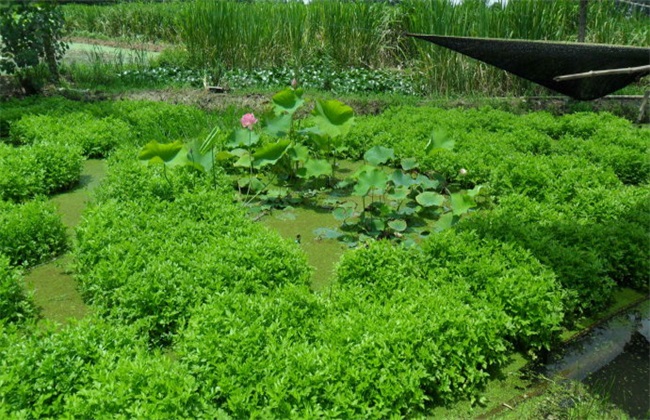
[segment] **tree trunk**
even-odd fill
[[[45,51],[45,58],[50,74],[51,80],[54,82],[58,82],[60,79],[60,75],[56,58],[56,54],[54,46],[52,37],[46,34],[43,39],[43,43]]]
[[[587,16],[588,0],[580,0],[579,9],[579,25],[578,42],[584,42],[586,34]]]

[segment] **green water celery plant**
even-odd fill
[[[0,200],[0,257],[9,259],[10,264],[16,266],[30,267],[48,260],[61,254],[67,250],[68,246],[65,227],[53,203],[40,199],[36,199],[21,203],[14,203]]]
[[[0,253],[0,325],[12,323],[19,324],[34,318],[38,312],[32,298],[32,294],[27,291],[25,287],[21,271],[17,267],[12,267],[10,259]]]

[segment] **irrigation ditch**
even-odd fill
[[[559,375],[564,378],[581,381],[587,385],[593,392],[604,395],[634,418],[646,418],[650,412],[650,327],[650,301],[646,297],[643,301],[625,308],[612,317],[597,324],[570,342],[563,348],[551,354],[548,361],[540,371],[545,375],[551,377]]]
[[[544,400],[553,387],[572,388],[576,382],[583,384],[585,390],[620,410],[620,414],[635,419],[646,419],[650,413],[650,304],[650,298],[629,290],[623,290],[617,294],[615,304],[599,318],[585,319],[575,331],[565,333],[563,344],[536,361],[528,364],[520,370],[534,378],[528,387],[513,398],[498,405],[477,417],[482,419],[495,418],[529,418],[524,415],[537,401]],[[581,397],[572,395],[572,391],[561,397],[556,403],[568,409],[573,408]]]
[[[34,292],[35,303],[41,308],[41,313],[44,319],[64,324],[71,319],[81,319],[91,310],[83,301],[69,268],[70,258],[67,254],[54,260],[32,268],[26,273],[25,278],[28,288]],[[104,160],[85,160],[79,184],[76,188],[52,197],[51,199],[57,206],[63,222],[67,229],[69,237],[74,236],[74,229],[81,219],[83,211],[89,199],[92,189],[100,183],[106,172],[106,166]]]

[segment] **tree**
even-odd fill
[[[51,1],[17,0],[0,0],[0,36],[2,41],[0,45],[0,70],[15,75],[27,93],[36,93],[44,83],[43,68],[48,70],[50,79],[56,82],[59,78],[58,63],[67,49],[67,45],[61,41],[64,25],[64,18],[62,12],[55,2]]]

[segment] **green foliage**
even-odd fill
[[[374,69],[363,67],[338,67],[327,61],[312,63],[306,63],[298,68],[285,66],[269,68],[266,66],[252,69],[238,68],[229,69],[224,72],[222,78],[222,83],[235,89],[258,87],[281,88],[294,78],[299,79],[300,83],[304,88],[330,91],[335,95],[361,93],[383,93],[403,95],[417,95],[429,93],[421,90],[417,83],[417,74],[408,69],[399,71],[391,68],[380,68]],[[187,79],[191,80],[188,75]]]
[[[81,389],[94,387],[91,373],[96,365],[115,366],[119,357],[132,357],[137,353],[142,353],[145,344],[135,336],[133,328],[125,327],[117,327],[99,319],[89,319],[82,322],[66,327],[57,333],[54,327],[15,332],[0,329],[0,400],[4,409],[15,415],[20,414],[27,418],[54,417],[61,417],[68,399]]]
[[[38,65],[44,62],[49,66],[49,70],[53,76],[58,76],[57,61],[61,59],[66,49],[66,45],[60,40],[64,24],[63,15],[56,3],[48,2],[22,1],[3,2],[0,17],[0,37],[3,41],[0,45],[0,70],[10,74],[16,74],[22,86],[26,89],[27,93],[37,93],[42,87],[42,80],[38,80]]]
[[[650,238],[647,234],[650,230],[650,192],[647,186],[639,188],[634,187],[612,190],[604,188],[582,190],[571,203],[560,203],[556,211],[573,215],[576,220],[574,229],[561,231],[566,237],[566,242],[583,243],[596,252],[606,274],[619,285],[631,287],[643,292],[647,291],[650,285]]]
[[[190,376],[185,369],[166,355],[139,350],[132,357],[104,358],[98,360],[89,373],[90,382],[77,392],[67,396],[64,413],[72,418],[96,418],[100,417],[123,418],[137,417],[142,418],[192,418],[203,417],[217,418],[218,411],[208,407],[204,396],[197,393],[198,384],[194,377]]]
[[[583,157],[600,166],[611,168],[621,181],[626,184],[637,185],[647,183],[650,179],[650,156],[649,152],[650,134],[647,130],[641,130],[633,127],[631,123],[606,113],[597,114],[591,113],[578,113],[565,116],[560,119],[561,136],[555,144],[555,151],[566,155]]]
[[[170,172],[171,185],[163,189],[160,184],[149,180],[161,177],[154,168],[117,160],[110,169],[115,175],[110,174],[99,193],[100,201],[89,207],[83,222],[77,231],[78,244],[74,252],[79,282],[85,298],[102,314],[128,323],[136,322],[154,343],[168,343],[187,317],[189,308],[205,300],[207,296],[228,290],[250,293],[262,293],[287,283],[307,283],[309,274],[304,257],[294,245],[256,224],[251,224],[243,209],[233,203],[231,193],[209,187],[207,179],[198,177],[197,172],[179,168]]]
[[[331,100],[323,101],[317,100],[316,105],[313,111],[314,119],[321,135],[325,135],[332,138],[347,134],[354,121],[354,111],[348,106],[337,100]]]
[[[67,30],[73,33],[79,32],[97,34],[112,38],[135,39],[154,42],[159,41],[176,44],[180,41],[177,23],[179,12],[183,9],[182,4],[173,2],[163,4],[144,2],[133,2],[129,2],[101,5],[106,7],[96,8],[94,4],[66,4],[63,8]]]
[[[172,62],[219,73],[231,71],[232,75],[223,78],[231,87],[258,85],[280,87],[295,77],[306,87],[331,90],[336,93],[373,91],[406,93],[434,92],[444,95],[470,94],[508,96],[539,94],[548,92],[518,78],[454,52],[402,36],[403,32],[499,38],[575,41],[577,30],[577,5],[573,2],[526,1],[488,7],[482,2],[455,4],[447,0],[380,2],[319,1],[306,3],[231,2],[202,0],[193,2],[168,2],[157,4],[135,2],[119,3],[100,8],[72,5],[65,6],[69,27],[83,36],[94,35],[185,45],[187,49],[182,58]],[[638,11],[630,12],[613,0],[589,3],[590,28],[587,32],[588,42],[622,45],[647,46],[650,42],[646,15]],[[157,72],[148,71],[143,77],[157,78]]]
[[[116,150],[107,161],[109,167],[104,181],[93,191],[95,199],[99,203],[110,200],[123,201],[137,201],[150,202],[163,200],[168,201],[174,201],[176,195],[192,189],[198,183],[203,183],[201,174],[191,168],[185,167],[172,171],[166,171],[165,165],[145,165],[133,158],[141,151],[134,147],[124,147]],[[214,187],[222,191],[231,190],[225,179],[219,177]]]
[[[566,201],[574,198],[579,188],[620,188],[622,184],[612,171],[598,166],[580,157],[564,155],[534,156],[519,154],[508,156],[501,156],[501,162],[495,167],[490,175],[490,183],[495,193],[502,195],[520,193],[538,201],[545,201],[551,203]]]
[[[241,196],[246,199],[246,204],[251,204],[254,200],[262,201],[266,198],[266,194],[272,185],[281,185],[295,190],[314,180],[327,176],[330,185],[333,184],[337,159],[344,148],[342,138],[348,132],[354,121],[353,109],[337,100],[316,101],[311,118],[307,121],[315,125],[299,129],[294,126],[303,123],[294,118],[297,111],[304,105],[303,89],[293,87],[283,89],[272,97],[273,108],[262,116],[262,130],[256,129],[258,121],[252,113],[245,114],[239,123],[245,128],[237,128],[231,131],[227,140],[217,141],[218,132],[215,128],[201,144],[199,152],[205,155],[205,159],[193,159],[192,146],[181,153],[181,159],[185,159],[183,163],[193,165],[208,171],[212,166],[215,160],[221,162],[224,167],[239,176],[236,182]],[[229,159],[233,161],[232,166],[228,164]]]
[[[146,144],[141,150],[138,156],[139,159],[147,161],[151,163],[169,163],[174,160],[183,147],[183,143],[179,141],[169,143],[161,144],[154,140]]]
[[[67,247],[67,241],[65,228],[54,205],[44,201],[34,200],[21,204],[15,204],[0,201],[0,254],[8,257],[12,265],[32,266],[61,254]]]
[[[416,416],[425,412],[427,406],[453,401],[476,393],[485,382],[489,371],[504,364],[506,346],[499,333],[499,313],[491,310],[477,311],[453,298],[458,295],[472,299],[460,289],[445,285],[435,292],[430,288],[420,294],[407,284],[398,289],[393,299],[379,299],[372,290],[353,286],[332,289],[330,297],[312,295],[304,288],[282,288],[264,296],[236,294],[222,295],[195,311],[177,346],[179,358],[197,378],[203,392],[210,392],[214,402],[234,417],[345,417],[384,418],[391,415]]]
[[[465,282],[469,287],[472,294],[503,310],[509,320],[504,332],[508,338],[520,348],[538,350],[543,348],[549,350],[559,334],[564,314],[563,300],[564,295],[554,274],[527,251],[518,246],[493,240],[480,240],[477,234],[448,232],[430,236],[423,244],[421,265],[426,266],[429,271],[425,276],[431,278],[433,272],[441,271],[452,274],[453,282]]]
[[[476,215],[460,225],[464,229],[476,230],[480,236],[505,242],[513,242],[528,250],[541,262],[552,269],[563,286],[568,291],[567,312],[572,313],[592,312],[604,307],[609,300],[615,283],[607,274],[605,266],[607,260],[600,256],[598,248],[594,248],[593,234],[594,230],[590,226],[594,221],[589,218],[578,218],[575,211],[566,211],[570,206],[562,210],[541,204],[523,196],[514,195],[501,198],[499,205],[491,211]],[[620,246],[616,252],[623,252]],[[600,233],[596,238],[602,238]]]
[[[347,150],[359,152],[378,145],[394,148],[397,159],[411,156],[417,159],[420,170],[435,170],[451,183],[457,183],[466,188],[481,184],[489,188],[489,192],[496,195],[523,194],[538,201],[552,203],[574,200],[581,190],[587,188],[619,189],[622,183],[637,185],[647,181],[648,134],[632,126],[629,122],[608,114],[579,114],[575,116],[553,117],[546,113],[533,113],[521,116],[487,108],[475,110],[400,107],[390,109],[381,115],[359,117],[346,140]],[[454,150],[440,150],[436,153],[425,153],[429,135],[436,128],[445,132],[448,139],[455,142]]]
[[[29,115],[62,115],[66,113],[82,111],[83,108],[89,105],[86,103],[72,101],[59,96],[43,97],[29,97],[21,99],[12,99],[2,102],[2,111],[0,114],[0,138],[8,137],[11,125],[22,118]]]
[[[37,312],[36,308],[32,299],[31,294],[27,292],[21,273],[17,268],[11,267],[9,258],[0,254],[0,324],[5,323],[23,323],[35,317]]]
[[[368,288],[379,298],[392,298],[397,294],[401,295],[406,288],[414,293],[433,293],[444,284],[454,285],[466,293],[449,299],[472,299],[465,304],[475,304],[477,313],[485,307],[502,312],[505,324],[500,326],[502,336],[521,349],[532,350],[549,349],[558,335],[563,317],[563,293],[552,272],[542,265],[522,248],[493,240],[482,240],[474,233],[459,233],[449,230],[431,236],[422,242],[421,250],[395,247],[382,241],[345,255],[337,270],[337,280],[344,285],[352,284]],[[484,302],[479,304],[473,300]]]
[[[13,147],[0,143],[0,200],[23,201],[37,196],[50,194],[68,189],[76,184],[80,178],[83,160],[82,152],[79,146],[47,142],[43,142],[28,146]]]
[[[47,417],[259,417],[270,418],[307,417],[373,418],[426,416],[431,408],[467,398],[476,403],[488,378],[497,376],[514,348],[533,353],[554,344],[564,318],[603,307],[616,284],[647,290],[649,267],[650,197],[644,174],[624,164],[644,154],[645,135],[621,120],[604,114],[602,125],[594,115],[554,118],[544,112],[518,116],[495,110],[390,109],[383,117],[356,117],[357,126],[345,127],[351,116],[344,104],[322,102],[307,120],[298,120],[302,98],[300,90],[285,90],[272,99],[274,110],[261,118],[261,125],[235,134],[226,152],[227,133],[217,130],[207,134],[205,114],[148,102],[94,103],[83,111],[99,120],[109,117],[138,129],[134,144],[115,149],[109,156],[109,174],[98,189],[77,233],[75,268],[84,298],[95,308],[96,316],[60,330],[35,331],[0,322],[0,416]],[[431,212],[439,228],[451,226],[464,213],[458,228],[431,234],[422,229],[419,247],[396,246],[388,241],[374,241],[345,254],[337,268],[334,286],[317,295],[308,290],[309,269],[301,248],[252,222],[237,201],[226,169],[249,181],[260,174],[303,185],[324,185],[324,178],[337,175],[335,161],[345,155],[368,161],[345,186],[373,204],[365,207],[371,228],[405,236],[415,226],[407,216]],[[25,302],[13,265],[34,263],[38,257],[13,257],[11,253],[54,242],[44,228],[64,231],[52,207],[39,202],[12,204],[0,202],[0,253],[15,259],[0,258],[0,294],[7,292],[10,315]],[[354,206],[340,204],[333,211],[334,217],[348,225],[357,217]],[[493,195],[493,208],[470,211],[485,193]],[[156,108],[179,123],[159,130]],[[135,159],[140,150],[145,160],[161,160],[147,166]],[[25,131],[12,116],[12,134]],[[33,255],[52,255],[61,251],[37,249]],[[20,150],[51,144],[42,139]],[[146,346],[170,345],[163,354]]]
[[[445,230],[456,224],[461,217],[478,207],[484,198],[477,199],[482,187],[478,186],[471,190],[459,190],[457,185],[450,186],[444,178],[432,171],[420,171],[418,159],[406,158],[401,160],[401,169],[379,166],[395,159],[394,149],[381,146],[375,146],[364,153],[364,160],[371,164],[363,166],[341,183],[353,186],[351,194],[361,198],[361,208],[356,201],[335,201],[336,209],[334,217],[343,222],[339,238],[353,245],[371,238],[404,238],[404,234],[413,234],[406,239],[410,245],[415,244],[412,236],[428,235],[432,225],[431,221],[435,221],[435,230]],[[429,155],[448,150],[453,147],[453,142],[442,136],[434,134],[425,147],[425,152]],[[321,234],[331,234],[326,228]]]
[[[190,138],[205,134],[213,121],[204,112],[193,107],[148,101],[101,101],[90,103],[77,102],[59,97],[50,98],[14,100],[3,103],[3,111],[0,115],[0,137],[11,135],[8,141],[18,144],[34,143],[44,140],[77,144],[83,147],[85,154],[91,156],[106,156],[118,146],[133,144],[143,145],[152,140],[163,142]]]
[[[210,126],[208,118],[204,112],[196,108],[183,105],[174,105],[161,102],[135,101],[119,101],[106,103],[104,111],[115,117],[123,120],[131,125],[134,137],[142,144],[152,140],[163,142],[171,140],[191,138],[208,131]]]
[[[97,118],[87,112],[77,112],[58,116],[39,115],[35,116],[27,116],[12,124],[10,132],[11,141],[16,144],[32,144],[44,142],[75,145],[81,148],[85,156],[92,158],[105,157],[115,148],[119,145],[129,144],[133,142],[132,128],[129,124],[114,117]]]

